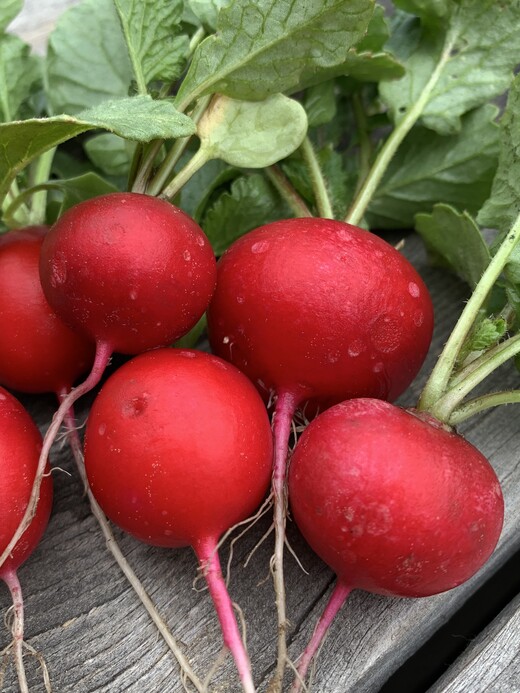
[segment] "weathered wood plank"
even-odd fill
[[[20,573],[26,599],[26,632],[29,643],[45,654],[55,692],[81,692],[177,693],[183,691],[174,661],[108,553],[83,496],[67,448],[54,451],[54,465],[70,473],[55,472],[56,497],[53,516],[44,540]],[[388,599],[358,592],[353,594],[332,628],[318,661],[314,690],[324,693],[376,692],[384,681],[464,603],[470,594],[519,548],[520,526],[520,488],[518,410],[513,407],[486,413],[460,429],[489,458],[503,481],[506,503],[506,521],[501,542],[488,566],[469,583],[446,594],[423,600]],[[197,564],[190,550],[169,551],[146,546],[115,530],[125,553],[173,631],[177,634],[201,677],[219,654],[221,639],[208,595],[192,589]],[[245,558],[270,524],[267,517],[237,544],[230,587],[232,595],[242,608],[248,627],[248,639],[258,690],[265,690],[274,659],[275,620],[273,594],[268,569],[272,540],[263,543],[247,568],[242,567]],[[289,555],[286,562],[291,656],[296,657],[303,647],[328,596],[334,579],[330,570],[308,549],[293,525],[289,529],[291,543],[310,575],[305,575]],[[410,237],[404,252],[414,261],[433,293],[437,320],[434,342],[423,372],[402,401],[412,405],[462,305],[466,289],[456,280],[427,266],[419,239]],[[42,52],[48,32],[63,9],[78,0],[26,0],[24,11],[11,27]],[[518,606],[515,601],[504,629],[491,627],[474,644],[482,643],[482,650],[461,662],[477,683],[488,660],[482,657],[495,643],[505,651],[510,631],[518,627]],[[25,403],[44,429],[55,407],[52,398],[26,398]],[[455,667],[431,693],[479,693],[476,684],[465,688],[448,688],[467,675]],[[214,680],[213,691],[239,691],[233,665],[228,659]],[[495,679],[504,684],[495,690],[506,691],[518,672],[518,657],[501,659]],[[518,385],[518,373],[506,366],[493,379],[488,388]],[[31,691],[44,690],[36,662],[28,664]],[[3,690],[14,693],[17,688],[12,666],[5,677]],[[9,607],[6,591],[0,588],[0,612]],[[8,634],[0,629],[0,649],[8,642]],[[78,412],[83,419],[88,411],[88,400]]]
[[[490,693],[517,693],[520,689],[520,595],[501,612],[501,613],[471,644],[445,675],[440,678],[437,684],[430,689],[429,693]]]
[[[182,691],[176,665],[109,556],[84,500],[65,447],[54,460],[55,465],[70,470],[71,477],[56,472],[56,503],[51,525],[40,547],[20,573],[27,601],[27,635],[30,643],[45,654],[56,691],[173,691]],[[502,542],[485,570],[469,583],[444,595],[422,600],[390,599],[355,592],[334,625],[322,651],[316,672],[315,689],[327,693],[351,691],[375,691],[467,598],[518,547],[520,470],[515,453],[520,443],[516,409],[486,413],[464,429],[467,437],[489,456],[503,481],[508,510]],[[183,642],[196,670],[203,676],[218,655],[221,639],[207,594],[192,590],[197,565],[189,549],[172,552],[145,546],[117,532],[126,554],[169,624]],[[238,544],[230,588],[234,599],[242,606],[248,626],[248,640],[259,690],[265,690],[274,655],[274,605],[268,565],[272,541],[265,542],[246,570],[241,567],[244,558],[269,525],[266,519]],[[292,558],[287,557],[288,611],[291,622],[291,654],[294,658],[301,650],[327,597],[333,576],[291,527],[290,539],[310,575],[305,576]],[[454,279],[425,266],[419,239],[411,236],[404,250],[419,268],[432,291],[438,318],[433,348],[421,376],[403,400],[408,404],[414,403],[420,387],[456,317],[456,304],[462,306],[464,288]],[[215,680],[215,690],[238,691],[233,666],[228,660]],[[24,398],[40,421],[49,422],[53,407],[52,398]],[[518,376],[510,369],[504,369],[494,382],[513,385]],[[32,687],[38,691],[39,674],[33,666],[29,674]],[[11,669],[4,690],[17,690]],[[8,606],[6,593],[1,594],[0,609]],[[0,643],[7,642],[3,633]]]

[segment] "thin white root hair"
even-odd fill
[[[244,647],[247,653],[247,626],[243,611],[239,605],[235,602],[232,602],[232,605],[237,615],[240,624],[242,636],[242,640]]]
[[[52,693],[52,689],[49,672],[43,655],[28,643],[24,641],[23,645],[28,651],[28,652],[38,660],[42,671],[42,675],[46,692],[48,693]]]
[[[274,524],[271,524],[270,526],[255,545],[248,555],[244,564],[244,568],[246,568],[253,556],[260,547],[273,531],[274,529]]]
[[[228,587],[231,575],[231,565],[233,557],[235,543],[241,539],[268,511],[272,506],[272,495],[271,493],[260,507],[256,514],[237,524],[225,533],[218,543],[218,548],[220,548],[234,530],[245,524],[245,528],[235,537],[230,542],[228,558],[226,564],[226,569],[225,582]]]
[[[285,539],[285,545],[297,564],[303,572],[307,575],[309,575],[309,571],[306,570],[294,549],[292,547],[286,536]]]
[[[310,690],[304,680],[301,676],[294,662],[288,658],[287,663],[288,666],[293,672],[300,685],[305,693],[310,693]]]

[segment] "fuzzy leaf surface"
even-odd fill
[[[192,100],[204,94],[219,92],[235,98],[257,100],[277,92],[288,92],[303,88],[316,81],[319,73],[344,62],[348,52],[364,35],[373,11],[373,0],[309,0],[299,3],[288,0],[266,0],[260,3],[254,0],[237,0],[220,11],[217,32],[203,41],[196,50],[189,70],[178,93],[177,102],[182,111]]]
[[[382,228],[413,228],[415,215],[422,212],[429,213],[435,204],[443,202],[475,215],[489,195],[498,160],[498,144],[499,128],[494,122],[497,112],[496,106],[486,105],[464,116],[459,135],[441,136],[421,126],[415,126],[405,139],[391,163],[368,209],[368,217],[372,226]]]
[[[179,34],[184,4],[181,0],[114,0],[120,19],[137,83],[144,87],[154,80],[173,82],[181,73],[189,48],[188,36]]]
[[[397,124],[412,104],[416,102],[438,64],[447,56],[437,82],[422,113],[422,123],[441,134],[451,134],[460,130],[460,119],[463,114],[491,100],[507,90],[513,77],[513,69],[519,62],[518,47],[520,43],[520,0],[448,0],[448,18],[444,25],[437,27],[424,25],[420,31],[420,39],[410,53],[410,46],[414,45],[418,28],[418,20],[411,16],[399,26],[400,39],[391,43],[397,57],[403,60],[406,68],[406,75],[398,81],[382,83],[380,92],[383,99],[390,108],[394,120]]]

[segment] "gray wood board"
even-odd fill
[[[55,692],[129,691],[154,693],[183,691],[175,662],[106,549],[85,500],[66,447],[62,447],[54,453],[54,465],[65,471],[55,471],[56,500],[52,519],[41,545],[19,572],[26,599],[26,633],[29,643],[45,655]],[[413,654],[518,547],[520,518],[518,509],[519,467],[516,451],[519,447],[518,410],[511,407],[487,412],[466,425],[461,432],[489,458],[502,480],[507,507],[506,520],[501,542],[485,569],[462,587],[429,599],[389,599],[355,591],[337,618],[319,656],[313,689],[323,693],[374,692],[409,656]],[[170,551],[144,545],[116,531],[123,550],[165,619],[182,643],[197,672],[203,677],[221,650],[221,637],[207,592],[192,589],[198,566],[190,549]],[[242,567],[245,558],[270,524],[267,518],[236,544],[230,586],[233,599],[242,607],[248,627],[248,643],[258,690],[265,690],[274,659],[275,622],[273,593],[267,567],[273,543],[271,538],[262,545],[247,568]],[[326,601],[333,582],[332,572],[309,550],[292,524],[289,539],[309,575],[305,575],[290,555],[286,561],[291,657],[296,658],[303,648]],[[418,268],[433,294],[437,319],[433,345],[421,375],[402,399],[403,404],[413,404],[462,306],[466,291],[459,281],[427,265],[419,238],[409,236],[404,251]],[[51,418],[55,403],[51,397],[24,397],[24,402],[44,429]],[[214,679],[213,691],[239,691],[233,664],[229,658]],[[503,368],[488,386],[512,386],[519,380],[513,368]],[[31,691],[43,690],[37,664],[28,662]],[[3,685],[6,691],[17,690],[12,666]],[[0,610],[9,607],[6,590],[0,593]],[[80,421],[87,415],[88,400],[79,411]],[[5,630],[0,636],[0,648],[8,641]]]
[[[501,613],[471,644],[448,671],[428,693],[517,693],[520,689],[520,594]]]

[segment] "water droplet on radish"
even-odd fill
[[[187,250],[186,249],[183,253],[183,257],[185,261],[190,261],[191,259],[191,253]]]
[[[103,436],[105,434],[106,430],[106,424],[103,423],[99,425],[98,432],[100,436]]]
[[[411,296],[417,299],[420,295],[420,289],[418,285],[414,282],[410,282],[408,285],[408,290]]]
[[[269,242],[267,241],[258,241],[251,246],[251,251],[252,253],[257,254],[263,253],[267,251],[269,247]]]
[[[356,339],[350,344],[348,348],[348,355],[351,357],[356,357],[360,355],[365,349],[364,343],[360,339]]]
[[[230,343],[230,338],[228,336],[224,336],[222,340],[222,343],[227,345],[228,344]]]
[[[373,367],[373,372],[375,373],[379,373],[383,371],[384,369],[384,364],[381,362],[377,362]]]
[[[245,302],[245,298],[242,296],[237,296],[236,299],[237,303],[242,304]]]
[[[133,398],[123,403],[121,410],[122,416],[126,418],[132,418],[137,417],[143,414],[147,407],[148,403],[149,396],[146,392],[141,395]]]
[[[138,295],[137,291],[134,289],[135,290],[131,290],[129,296],[131,300],[136,300]]]
[[[417,327],[419,327],[423,324],[424,318],[423,312],[419,310],[415,312],[413,317],[414,323]]]
[[[67,265],[65,257],[62,253],[56,253],[56,255],[52,262],[51,271],[50,284],[55,288],[60,285],[64,284],[67,278]]]
[[[389,353],[395,350],[399,347],[401,339],[400,327],[398,321],[388,315],[382,315],[372,325],[371,341],[375,348],[380,352],[385,353]]]

